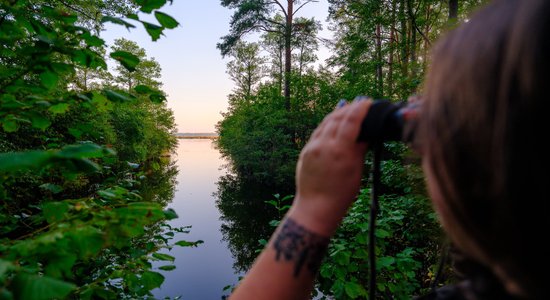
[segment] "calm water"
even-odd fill
[[[179,217],[170,223],[173,227],[192,226],[189,233],[176,235],[173,242],[181,240],[194,241],[203,239],[204,243],[195,248],[174,247],[170,252],[164,252],[175,257],[176,270],[170,271],[160,271],[166,278],[161,288],[153,290],[156,299],[179,297],[192,300],[219,300],[228,295],[230,291],[223,291],[224,287],[237,284],[239,277],[244,275],[251,265],[262,247],[258,241],[269,238],[275,228],[269,225],[271,220],[282,218],[280,213],[264,201],[275,199],[273,195],[280,192],[259,184],[238,178],[228,171],[228,162],[223,159],[211,140],[203,139],[180,139],[177,154],[173,159],[178,170],[176,177],[175,193],[169,193],[175,189],[172,175],[155,176],[160,179],[148,188],[152,194],[164,194],[161,198],[174,199],[167,205],[176,211]],[[154,269],[167,263],[153,263]]]
[[[225,175],[225,171],[222,167],[226,162],[220,157],[220,153],[214,148],[211,140],[195,139],[180,139],[176,157],[178,170],[176,190],[173,202],[167,206],[176,210],[179,218],[171,222],[171,226],[192,226],[189,234],[182,234],[175,237],[174,242],[183,239],[193,241],[203,239],[204,243],[195,248],[187,248],[175,247],[168,253],[176,258],[175,263],[176,269],[168,272],[160,271],[165,277],[165,281],[160,289],[153,291],[155,298],[173,297],[182,296],[182,299],[221,299],[223,295],[229,293],[222,290],[225,286],[237,283],[240,273],[233,270],[234,259],[228,245],[220,230],[222,226],[221,215],[216,206],[216,198],[215,194],[218,190],[218,180]]]

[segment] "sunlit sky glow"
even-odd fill
[[[214,132],[216,123],[222,119],[221,113],[227,110],[227,98],[234,86],[226,72],[226,65],[229,59],[222,59],[220,52],[216,46],[222,36],[228,34],[232,11],[220,5],[220,0],[174,0],[172,5],[168,4],[160,10],[174,17],[181,25],[175,29],[167,30],[159,40],[152,42],[150,37],[142,28],[141,24],[135,24],[136,28],[129,31],[123,26],[108,24],[101,35],[106,41],[108,45],[112,45],[114,39],[122,37],[136,42],[141,47],[145,49],[148,57],[154,57],[160,64],[162,71],[163,90],[168,94],[168,106],[174,111],[178,132]],[[305,6],[298,12],[298,16],[305,17],[314,17],[320,21],[325,21],[327,14],[328,4],[326,0],[322,0],[317,3],[311,3]],[[321,36],[330,37],[325,24]],[[326,49],[317,54],[321,59],[326,58]]]

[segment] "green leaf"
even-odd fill
[[[163,32],[164,28],[160,26],[146,22],[142,21],[141,22],[148,33],[151,37],[153,41],[155,41],[159,39]]]
[[[106,190],[100,190],[96,192],[98,195],[105,199],[116,199],[117,197],[118,196],[114,193],[110,191]]]
[[[83,144],[66,146],[59,151],[56,155],[57,157],[66,158],[98,158],[104,156],[104,148],[98,145],[91,143],[85,143]]]
[[[56,278],[60,278],[64,275],[69,277],[72,276],[72,270],[71,270],[75,263],[77,259],[76,255],[72,253],[68,253],[58,252],[58,253],[50,255],[48,262],[45,268],[45,274],[52,277]]]
[[[24,103],[19,101],[18,102],[14,95],[9,94],[5,94],[0,96],[0,103],[2,108],[11,109],[18,109],[23,108],[27,106],[28,105]]]
[[[123,20],[124,19],[108,16],[106,16],[101,19],[102,24],[103,23],[109,22],[120,25],[124,25],[127,29],[134,28],[136,27],[134,25]]]
[[[57,222],[63,220],[66,216],[66,214],[69,210],[69,204],[68,204],[64,202],[50,202],[42,205],[44,216],[45,217],[47,222],[51,224],[52,223]]]
[[[377,265],[376,263],[377,268],[384,268],[389,266],[395,263],[395,258],[393,257],[387,256],[385,257],[379,257],[377,260]]]
[[[41,72],[40,77],[41,81],[43,86],[50,90],[54,88],[57,84],[59,80],[59,76],[55,73],[50,71],[46,71],[42,73]]]
[[[154,9],[158,9],[165,5],[167,1],[168,0],[136,0],[135,2],[140,6],[140,10],[143,12],[147,13],[151,13]]]
[[[58,103],[58,104],[51,106],[48,110],[54,114],[62,114],[69,110],[69,104],[65,103]]]
[[[366,248],[358,248],[354,253],[352,257],[354,258],[363,259],[367,259],[368,257],[368,252],[364,249]]]
[[[60,73],[68,73],[74,71],[73,66],[69,64],[63,63],[52,63],[51,66],[54,71],[59,74]]]
[[[195,242],[191,242],[183,240],[177,242],[174,244],[183,247],[195,247],[201,244],[205,242],[201,240],[199,240]]]
[[[176,266],[174,265],[167,265],[159,267],[160,270],[169,271],[176,269]]]
[[[71,58],[73,62],[81,66],[89,66],[91,60],[88,54],[85,50],[76,50],[72,52],[72,54]]]
[[[344,288],[346,293],[350,298],[354,299],[367,294],[366,290],[360,285],[354,282],[346,282]]]
[[[70,25],[75,23],[78,19],[77,15],[75,14],[61,14],[59,15],[61,19],[64,23],[65,23]]]
[[[69,235],[71,242],[71,249],[74,249],[79,254],[79,258],[87,258],[92,257],[98,253],[103,247],[104,241],[102,232],[98,229],[90,226],[86,226],[72,230]]]
[[[179,24],[174,18],[166,14],[159,11],[155,11],[155,16],[159,23],[163,26],[167,28],[172,29],[178,26]]]
[[[168,261],[172,261],[172,263],[175,259],[176,258],[167,254],[159,253],[153,253],[152,256],[157,259],[159,260]]]
[[[14,115],[7,115],[2,122],[2,126],[4,131],[7,132],[14,132],[18,130],[19,126],[19,125]]]
[[[392,234],[389,232],[383,229],[376,229],[375,233],[376,237],[381,238],[390,237]]]
[[[101,170],[100,166],[94,162],[90,160],[85,158],[80,158],[82,159],[75,159],[71,160],[71,161],[76,168],[78,172],[82,172],[89,173],[97,172]]]
[[[105,95],[110,101],[115,102],[129,102],[134,100],[131,96],[118,92],[108,89],[105,89],[104,91]]]
[[[102,39],[96,36],[91,34],[88,32],[82,34],[82,37],[88,46],[95,47],[103,46],[105,43],[106,42]]]
[[[50,161],[53,156],[53,153],[48,151],[29,151],[25,152],[20,152],[0,153],[0,172],[13,172],[26,169],[35,168],[39,168]]]
[[[46,276],[40,276],[24,274],[19,274],[14,279],[13,284],[13,291],[16,299],[50,300],[53,299],[65,299],[76,287],[75,285],[70,283]]]
[[[274,200],[270,200],[268,201],[264,201],[265,203],[270,204],[275,207],[277,208],[278,206],[278,202]]]
[[[75,137],[75,138],[80,139],[83,133],[81,130],[74,128],[69,128],[68,130],[69,134],[70,134]]]
[[[137,85],[134,89],[137,93],[142,94],[150,94],[156,92],[158,92],[157,91],[153,89],[148,86],[144,85]]]
[[[269,223],[270,226],[275,227],[276,227],[280,224],[280,220],[271,220]]]
[[[51,121],[47,118],[39,114],[33,114],[31,117],[31,122],[33,127],[36,128],[37,128],[43,131],[46,129],[51,125]]]
[[[145,290],[151,290],[160,287],[164,281],[164,276],[159,273],[155,272],[151,272],[147,271],[142,274],[140,280],[142,285]]]
[[[167,220],[172,220],[178,218],[178,216],[174,209],[170,208],[167,209],[163,211],[164,215]]]
[[[93,92],[92,95],[92,100],[91,100],[93,104],[100,112],[104,112],[109,110],[113,107],[113,103],[107,99],[104,95],[98,92]]]
[[[339,265],[344,266],[348,265],[350,263],[350,259],[351,253],[348,251],[339,251],[334,255],[334,259]]]
[[[140,61],[138,57],[135,55],[129,52],[123,51],[116,51],[110,54],[110,56],[114,59],[118,61],[129,71],[133,72]]]

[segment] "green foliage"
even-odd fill
[[[229,112],[224,115],[224,119],[218,123],[217,128],[219,134],[218,145],[221,153],[231,160],[233,169],[238,175],[263,184],[273,186],[278,186],[279,190],[286,189],[293,184],[295,167],[300,149],[304,145],[312,131],[322,119],[335,105],[334,95],[337,94],[337,88],[330,84],[330,79],[326,73],[313,74],[309,73],[303,76],[293,78],[293,82],[300,85],[300,89],[296,88],[295,96],[292,100],[293,111],[290,113],[286,110],[284,98],[280,95],[280,86],[276,83],[262,85],[252,94],[237,91],[230,98]]]
[[[295,167],[295,163],[298,153],[297,149],[292,145],[291,138],[286,129],[290,122],[281,103],[274,103],[264,96],[269,96],[270,87],[264,87],[254,102],[240,104],[217,125],[219,134],[218,145],[223,156],[230,157],[235,171],[238,175],[269,185],[283,184],[291,181]]]
[[[424,292],[432,279],[432,267],[437,263],[438,251],[442,237],[437,219],[423,188],[423,179],[418,166],[413,164],[404,164],[402,159],[403,149],[392,144],[388,148],[395,150],[393,154],[397,159],[383,161],[382,180],[384,193],[379,200],[380,209],[376,221],[376,249],[377,293],[381,298],[394,297],[400,299],[408,299]],[[369,265],[367,249],[368,245],[370,210],[370,188],[363,188],[361,192],[330,244],[328,254],[320,270],[319,288],[326,295],[333,295],[337,299],[367,299],[367,294]]]
[[[121,63],[128,71],[133,72],[140,61],[139,58],[131,53],[124,51],[115,51],[110,54],[110,56]]]
[[[277,227],[280,223],[280,221],[283,215],[287,212],[291,205],[291,203],[294,197],[294,195],[288,195],[281,198],[280,194],[275,194],[272,196],[276,199],[265,201],[266,203],[271,205],[276,209],[278,213],[278,217],[277,219],[270,222],[270,226]],[[259,243],[262,244],[262,242]]]
[[[185,233],[188,229],[172,227],[166,222],[177,217],[174,210],[164,209],[174,190],[174,168],[161,159],[175,148],[173,113],[164,105],[165,95],[160,88],[160,67],[138,47],[116,47],[110,55],[128,77],[150,76],[135,87],[117,86],[117,78],[107,71],[105,41],[95,34],[104,22],[112,22],[128,27],[135,26],[120,17],[126,13],[129,19],[143,23],[132,11],[132,7],[154,13],[160,23],[152,38],[158,38],[164,29],[177,27],[177,22],[167,15],[157,11],[167,1],[136,1],[136,5],[123,1],[69,1],[58,6],[57,2],[17,0],[0,2],[0,58],[0,209],[0,299],[111,299],[146,298],[165,280],[162,275],[152,270],[151,260],[174,261],[165,251],[177,247],[198,246],[203,241],[171,241],[176,233]],[[173,270],[175,266],[168,264],[158,269]],[[164,179],[166,184],[153,184],[149,182]]]
[[[134,42],[123,38],[119,38],[114,41],[114,45],[112,47],[113,52],[110,56],[119,61],[123,64],[115,68],[117,75],[113,78],[117,88],[126,90],[126,92],[131,93],[135,87],[143,85],[153,89],[160,89],[162,83],[156,79],[159,79],[161,70],[160,65],[152,58],[147,58],[145,50]]]
[[[14,288],[13,294],[16,299],[35,299],[39,300],[58,299],[62,299],[68,296],[76,287],[76,286],[54,278],[43,276],[20,274],[14,278],[13,282]]]
[[[168,15],[159,11],[155,11],[155,16],[157,20],[160,24],[166,28],[171,29],[172,29],[178,26],[179,24],[175,19]]]

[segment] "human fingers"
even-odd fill
[[[345,112],[339,125],[337,134],[342,140],[351,142],[355,143],[361,129],[361,124],[367,114],[372,102],[369,98],[364,98],[358,101],[354,101],[348,108]]]
[[[342,114],[342,110],[347,106],[347,101],[343,99],[338,102],[335,108],[331,113],[327,114],[321,123],[314,131],[312,134],[312,139],[318,138],[322,135],[327,136],[333,136],[336,134],[338,126],[335,122],[335,120],[339,119]]]

